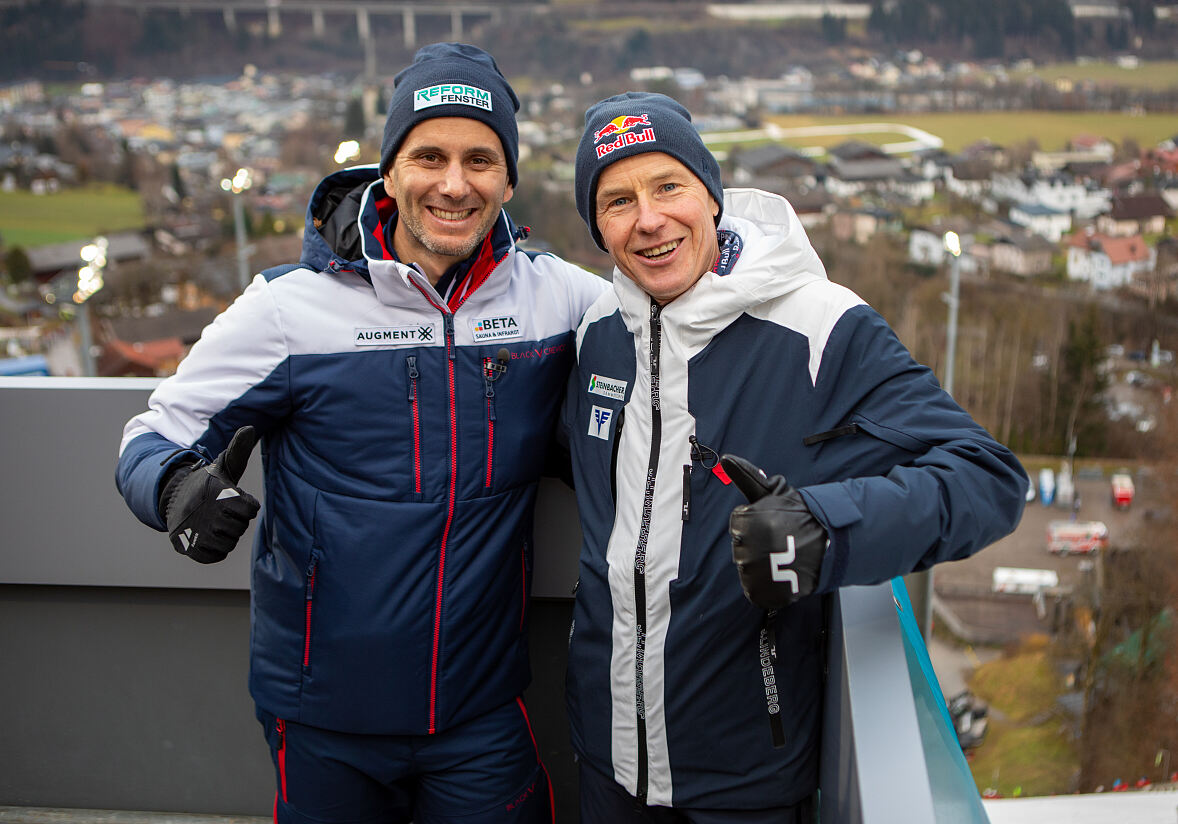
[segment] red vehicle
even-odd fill
[[[1130,475],[1126,473],[1116,473],[1111,476],[1111,499],[1114,507],[1120,509],[1128,509],[1132,502],[1135,494],[1135,489],[1133,481]]]
[[[1048,524],[1047,533],[1047,548],[1050,553],[1063,556],[1071,554],[1090,554],[1108,547],[1108,528],[1102,521],[1053,521]]]

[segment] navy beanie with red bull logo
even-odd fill
[[[662,152],[680,161],[702,182],[721,208],[715,217],[718,224],[723,207],[723,190],[719,165],[692,124],[690,113],[674,99],[659,93],[628,92],[599,101],[587,110],[585,117],[585,129],[577,150],[575,174],[576,205],[598,247],[605,249],[596,221],[595,195],[600,174],[610,164],[625,157],[648,152]]]
[[[516,115],[520,104],[517,96],[490,54],[476,46],[458,43],[435,43],[419,49],[412,63],[396,76],[381,148],[380,173],[386,173],[398,148],[411,129],[423,120],[439,117],[460,117],[478,120],[489,126],[499,136],[506,159],[509,184],[517,184],[518,134]]]

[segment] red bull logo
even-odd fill
[[[598,143],[607,137],[616,136],[615,140],[596,147],[596,156],[600,158],[621,147],[655,140],[654,130],[650,126],[648,114],[622,115],[615,118],[594,133],[594,144]],[[641,131],[631,131],[640,126],[647,126]]]
[[[615,118],[594,133],[594,143],[600,142],[605,137],[626,132],[635,127],[641,125],[650,126],[647,113],[635,116],[631,115],[622,115]]]

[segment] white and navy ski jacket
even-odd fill
[[[254,425],[260,433],[265,493],[252,560],[251,692],[259,706],[281,718],[338,731],[385,734],[421,734],[444,730],[514,699],[530,680],[526,638],[534,497],[573,357],[573,331],[586,308],[609,284],[553,256],[526,254],[515,247],[516,232],[504,212],[447,302],[415,267],[396,262],[385,250],[385,225],[395,209],[374,166],[345,170],[323,181],[310,201],[301,264],[263,272],[204,332],[174,376],[163,382],[124,430],[116,476],[118,488],[140,521],[159,530],[166,528],[156,508],[161,478],[183,448],[216,457],[239,426]],[[332,242],[349,248],[332,248],[319,229],[332,226]]]
[[[1019,463],[941,389],[930,370],[916,363],[882,318],[851,291],[830,282],[789,203],[774,194],[740,188],[727,191],[720,229],[740,236],[739,256],[728,274],[706,273],[690,290],[661,308],[617,270],[612,289],[589,309],[577,332],[578,365],[572,374],[564,413],[584,534],[569,661],[568,699],[574,750],[648,804],[701,808],[760,808],[797,803],[817,789],[824,659],[823,597],[808,597],[770,616],[745,600],[731,556],[728,515],[745,498],[716,467],[719,454],[733,453],[791,481],[831,537],[818,585],[821,594],[845,585],[874,583],[975,552],[1013,529],[1021,516],[1027,479]]]

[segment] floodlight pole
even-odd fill
[[[241,193],[233,193],[231,196],[233,204],[234,216],[236,253],[239,284],[242,293],[248,286],[251,279],[249,269],[249,251],[246,238],[243,197]]]

